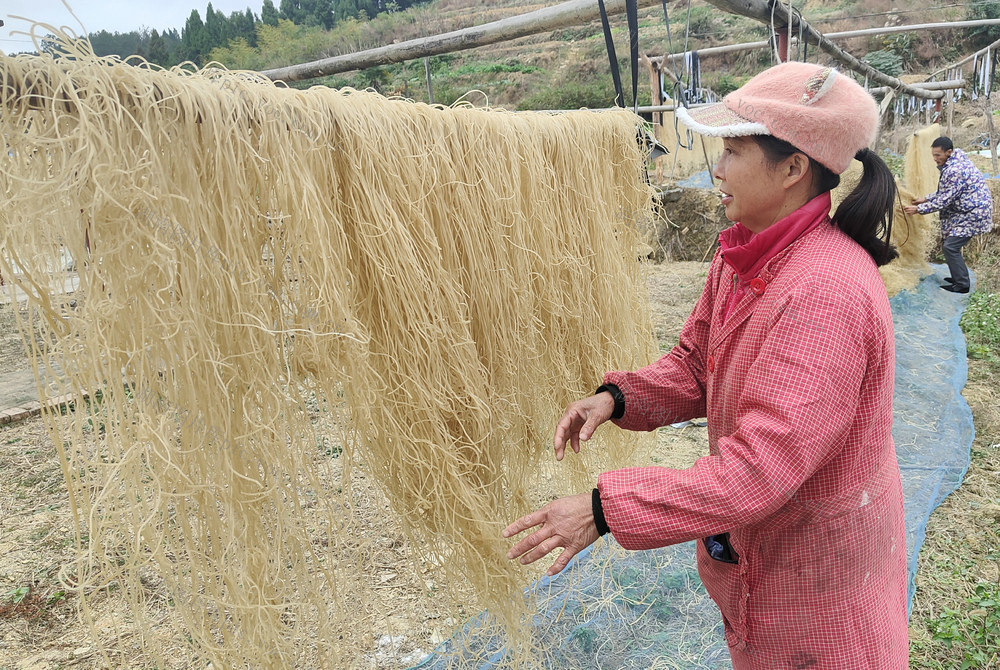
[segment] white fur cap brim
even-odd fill
[[[702,135],[714,137],[741,137],[751,135],[770,135],[767,127],[760,123],[743,120],[730,111],[735,123],[719,126],[712,126],[701,123],[695,120],[685,107],[679,107],[674,111],[679,120],[692,130]],[[721,106],[723,103],[715,103]]]

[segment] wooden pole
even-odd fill
[[[954,110],[955,98],[954,94],[949,95],[948,104],[947,127],[947,136],[950,137],[952,136],[953,128],[953,118]]]
[[[263,75],[273,80],[298,81],[441,54],[454,52],[550,31],[563,27],[587,23],[601,17],[597,0],[571,0],[557,5],[481,25],[432,36],[415,39],[363,51],[291,66],[263,71]],[[625,12],[625,0],[606,0],[606,10],[609,15]],[[636,0],[639,9],[659,4],[658,0]]]
[[[871,80],[894,88],[900,92],[924,99],[936,99],[944,96],[943,92],[920,89],[906,84],[899,80],[883,73],[858,59],[834,44],[826,37],[798,16],[789,16],[787,7],[779,3],[771,5],[767,0],[706,0],[712,5],[731,13],[746,16],[770,25],[773,17],[776,30],[780,30],[789,27],[803,35],[804,39],[816,44],[824,51],[850,69],[865,75]]]
[[[657,107],[662,105],[662,90],[660,84],[660,77],[659,68],[650,61],[646,54],[642,54],[640,60],[647,67],[651,89],[651,98],[652,106]],[[655,112],[652,114],[653,132],[654,137],[659,143],[662,133],[662,112]],[[663,156],[661,156],[654,161],[655,167],[655,180],[657,184],[662,183],[662,162]]]
[[[919,24],[909,24],[848,31],[832,32],[825,35],[828,39],[842,39],[863,36],[919,31],[932,30],[1000,25],[1000,19],[977,19],[973,20]]]
[[[998,172],[998,161],[994,125],[992,115],[991,95],[988,92],[985,98],[985,106],[987,121],[987,125],[989,136],[989,142],[993,173],[995,176]]]
[[[879,113],[879,123],[874,147],[877,149],[880,145],[882,130],[886,124],[887,114],[891,107],[894,94],[892,90],[889,90],[880,104]]]
[[[428,94],[429,104],[434,104],[434,100],[432,87],[431,74],[429,64],[429,57],[425,56],[423,60],[425,72]]]

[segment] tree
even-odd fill
[[[277,10],[274,5],[272,0],[264,0],[261,13],[261,22],[266,25],[273,26],[277,26],[278,24],[279,15]]]
[[[164,40],[155,29],[151,32],[149,40],[147,60],[158,65],[166,67],[169,63],[169,51],[165,40]]]
[[[212,48],[226,44],[229,38],[228,23],[223,12],[214,10],[211,1],[207,6],[204,26],[207,39],[206,49],[201,53],[205,53]]]
[[[233,16],[237,16],[235,12],[231,17],[231,22],[239,26],[239,30],[235,31],[234,37],[243,37],[251,47],[256,47],[256,25],[259,21],[250,8],[248,7],[245,12],[238,21],[233,21]]]
[[[354,18],[358,17],[359,9],[358,3],[353,0],[337,0],[334,12],[336,21]]]
[[[297,25],[306,26],[321,26],[327,29],[333,28],[334,21],[333,3],[329,0],[281,0],[279,17],[291,21]]]
[[[208,47],[208,36],[198,10],[194,9],[191,13],[182,32],[182,38],[183,50],[182,55],[183,59],[198,62],[203,54],[207,54],[210,49]]]
[[[280,18],[290,21],[297,25],[305,25],[306,12],[301,1],[297,0],[281,0],[280,5]]]

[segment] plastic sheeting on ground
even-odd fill
[[[695,188],[714,189],[715,187],[712,177],[709,171],[705,170],[695,174],[681,181],[677,182],[677,185],[686,188]]]
[[[731,668],[718,611],[701,584],[695,567],[693,542],[654,551],[626,552],[611,539],[581,553],[560,576],[540,580],[529,589],[537,605],[533,631],[544,667],[552,668],[719,670]],[[971,411],[960,393],[967,379],[966,346],[958,321],[969,297],[939,289],[947,268],[935,265],[934,274],[924,278],[914,290],[901,292],[891,300],[896,336],[896,378],[893,432],[904,489],[909,575],[909,596],[912,601],[917,557],[931,511],[960,484],[969,463],[974,430]],[[416,667],[425,669],[506,667],[502,634],[486,612],[474,619]]]

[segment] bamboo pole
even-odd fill
[[[920,88],[928,91],[940,91],[964,88],[967,83],[964,79],[956,79],[954,80],[948,80],[937,82],[921,82],[919,85]],[[868,92],[874,95],[884,95],[888,92],[896,89],[888,86],[870,88]]]
[[[787,7],[781,4],[771,4],[765,0],[707,0],[710,4],[728,12],[748,17],[770,25],[773,17],[775,28],[780,30],[790,25],[795,32],[802,34],[807,41],[817,44],[824,51],[841,63],[853,70],[867,76],[874,81],[891,87],[899,92],[926,99],[935,99],[943,97],[944,93],[940,91],[929,91],[906,84],[873,68],[832,43],[829,39],[802,19],[800,15],[790,16]]]
[[[951,29],[956,28],[977,27],[989,25],[1000,25],[1000,19],[976,19],[969,20],[920,24],[909,24],[848,31],[832,32],[824,35],[830,39],[845,39],[854,37],[895,33],[929,30]]]
[[[825,37],[832,40],[837,39],[849,39],[855,37],[870,35],[942,29],[961,27],[974,27],[982,25],[1000,25],[1000,19],[984,19],[978,20],[947,23],[918,24],[826,33]],[[739,51],[753,50],[770,47],[770,41],[755,41],[730,45],[700,49],[698,53],[701,58]],[[681,52],[650,58],[655,63],[679,60],[683,59],[685,54]],[[796,36],[790,40],[790,46],[798,46],[798,40]],[[968,61],[973,56],[969,57],[949,67],[953,67]],[[991,46],[1000,46],[999,40]],[[945,71],[940,69],[936,74]]]
[[[437,35],[415,39],[354,53],[331,57],[312,62],[263,71],[263,75],[273,80],[298,81],[424,57],[459,51],[589,22],[600,17],[599,5],[595,0],[571,0],[554,6],[484,24]],[[605,4],[608,15],[625,12],[625,0],[608,0]],[[636,0],[639,9],[659,4],[658,0]]]
[[[636,109],[637,114],[649,114],[674,111],[677,109],[677,105],[655,105],[651,106],[641,106]],[[547,110],[518,110],[522,112],[541,113],[564,113],[570,111],[580,111],[578,110],[552,109]],[[607,108],[585,108],[586,111],[600,112],[621,109],[621,107],[611,107]],[[699,103],[685,106],[689,109],[701,107],[714,103]]]
[[[974,58],[987,52],[1000,47],[1000,40],[998,40],[954,63],[950,64],[943,68],[932,73],[927,77],[932,77],[965,64]]]

